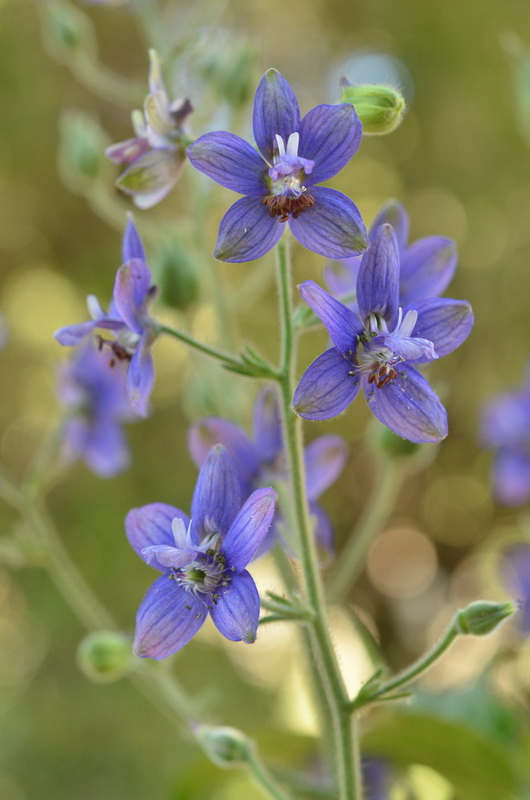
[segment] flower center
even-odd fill
[[[381,342],[381,338],[389,333],[385,321],[376,314],[372,313],[369,317],[366,329],[359,339],[359,345],[355,357],[356,365],[349,375],[367,375],[368,384],[372,384],[379,390],[398,377],[396,366],[406,360],[404,357],[398,354],[387,344]],[[398,332],[401,324],[401,309],[396,331]]]
[[[270,194],[263,199],[263,204],[267,206],[271,217],[279,216],[279,222],[286,222],[291,214],[295,219],[307,208],[312,207],[315,201],[312,195],[307,192],[307,188],[303,183],[305,176],[312,172],[314,165],[314,161],[298,156],[299,133],[291,133],[286,146],[281,136],[276,135],[276,147],[272,165],[268,171]]]
[[[140,335],[131,331],[125,330],[120,332],[114,340],[106,339],[100,335],[96,336],[99,352],[105,346],[109,346],[115,357],[111,359],[110,364],[111,368],[115,366],[116,360],[121,361],[130,361],[135,351]]]
[[[209,595],[214,602],[219,598],[220,594],[219,590],[229,586],[232,578],[230,569],[226,565],[226,559],[219,551],[209,548],[188,565],[180,568],[172,568],[171,577],[188,592],[196,596]]]

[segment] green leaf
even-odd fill
[[[441,774],[454,786],[456,794],[466,800],[514,800],[516,785],[514,769],[506,752],[492,741],[482,737],[475,732],[457,723],[438,719],[424,715],[407,712],[382,717],[363,738],[363,751],[369,754],[384,757],[399,766],[406,766],[410,764],[424,764]]]

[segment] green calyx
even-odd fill
[[[401,122],[404,115],[406,106],[404,97],[397,87],[379,84],[352,85],[344,79],[342,89],[341,103],[349,103],[353,105],[363,126],[363,135],[385,135],[395,130]]]

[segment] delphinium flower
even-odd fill
[[[283,445],[278,399],[274,388],[268,387],[259,392],[255,403],[253,417],[253,436],[249,437],[236,423],[221,418],[211,417],[199,420],[190,427],[188,439],[191,455],[198,467],[203,464],[212,445],[218,442],[225,447],[234,461],[238,475],[243,499],[248,497],[254,489],[270,484],[277,485],[286,482],[287,474]],[[343,438],[336,435],[324,435],[316,439],[307,446],[304,452],[307,494],[311,511],[316,520],[315,536],[319,545],[329,554],[333,554],[333,530],[330,519],[322,507],[316,502],[320,496],[342,473],[348,454],[348,448]],[[277,526],[273,525],[262,550],[270,549],[277,534]]]
[[[512,506],[522,505],[530,500],[530,370],[523,387],[516,391],[502,393],[488,402],[483,410],[482,429],[482,441],[485,446],[496,450],[493,466],[493,484],[496,497],[504,504]]]
[[[239,482],[234,464],[224,447],[218,445],[212,448],[200,471],[192,500],[191,519],[180,509],[161,503],[155,503],[131,510],[126,519],[126,532],[131,545],[144,561],[163,573],[149,589],[138,610],[133,651],[139,656],[162,659],[177,651],[189,641],[201,627],[209,613],[219,631],[230,641],[255,642],[261,600],[253,579],[245,567],[259,549],[272,521],[276,496],[275,491],[269,488],[257,489],[241,506]]]
[[[62,432],[62,455],[67,463],[81,458],[92,471],[101,477],[110,478],[124,470],[129,464],[129,452],[121,426],[122,422],[135,417],[127,396],[126,387],[126,375],[124,364],[120,362],[110,365],[113,356],[106,350],[100,351],[92,340],[88,339],[77,346],[71,359],[60,369],[58,388],[59,400],[67,412]]]
[[[446,411],[426,380],[416,369],[416,365],[429,362],[454,350],[469,334],[473,321],[471,309],[467,302],[441,299],[421,301],[403,308],[399,307],[399,255],[396,237],[391,225],[385,224],[378,227],[360,266],[356,287],[359,316],[311,280],[300,284],[301,295],[326,327],[334,345],[313,362],[304,373],[294,395],[293,405],[298,415],[311,420],[329,419],[339,414],[354,400],[362,386],[369,406],[377,418],[392,431],[403,438],[418,443],[441,441],[447,434]]]
[[[137,109],[132,116],[135,137],[113,145],[105,150],[108,158],[120,165],[127,167],[115,184],[125,193],[131,195],[136,206],[142,209],[150,208],[162,200],[174,186],[180,176],[185,164],[186,154],[186,146],[189,142],[188,118],[193,109],[190,99],[180,99],[170,102],[161,74],[159,58],[155,50],[150,50],[150,67],[149,82],[150,92],[145,99],[143,113]]]
[[[193,165],[223,186],[244,195],[230,208],[221,221],[214,257],[224,261],[242,262],[258,258],[270,250],[279,240],[287,222],[296,239],[307,248],[327,257],[345,258],[362,252],[366,247],[366,232],[358,209],[350,199],[336,190],[316,185],[329,179],[342,169],[358,149],[363,129],[351,104],[317,106],[301,118],[298,102],[292,89],[279,72],[270,68],[262,78],[255,95],[253,117],[253,133],[259,152],[239,136],[225,132],[214,132],[203,135],[188,147],[188,157]]]
[[[368,240],[372,240],[378,228],[384,224],[390,224],[394,230],[399,251],[400,265],[399,283],[400,291],[400,305],[404,307],[425,299],[439,296],[446,289],[454,274],[457,263],[457,253],[455,243],[449,238],[438,236],[430,236],[422,238],[409,245],[409,217],[403,205],[395,200],[391,200],[380,209],[370,229]],[[325,269],[325,279],[330,292],[340,299],[355,294],[361,256],[329,263]]]
[[[109,348],[113,355],[111,362],[123,361],[128,363],[127,378],[127,388],[130,401],[134,408],[143,415],[147,415],[147,405],[154,381],[154,371],[151,347],[158,334],[157,323],[149,317],[148,306],[156,293],[156,287],[151,284],[151,273],[146,263],[144,248],[133,222],[129,219],[123,241],[123,264],[118,270],[115,281],[113,296],[108,312],[104,311],[93,294],[87,297],[87,305],[93,320],[61,328],[55,334],[55,338],[64,346],[76,345],[99,328],[111,333],[114,338],[108,339],[98,334],[97,339],[100,349]]]

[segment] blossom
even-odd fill
[[[190,99],[180,99],[170,102],[161,74],[159,58],[155,50],[149,50],[150,64],[149,82],[150,92],[145,99],[143,113],[138,110],[133,113],[132,120],[136,136],[107,148],[105,152],[108,158],[120,165],[126,165],[127,169],[121,174],[116,183],[117,187],[127,194],[131,195],[136,206],[142,209],[148,209],[160,202],[171,190],[179,178],[184,167],[186,155],[185,149],[189,139],[187,120],[193,109]]]
[[[151,346],[158,334],[157,325],[149,316],[148,306],[156,293],[156,287],[151,284],[151,273],[146,263],[144,248],[133,222],[129,220],[123,240],[123,265],[119,268],[116,276],[112,301],[108,312],[104,311],[93,294],[87,297],[87,306],[93,320],[60,328],[55,334],[55,338],[64,346],[77,345],[97,328],[111,332],[114,338],[110,340],[97,336],[100,349],[109,347],[113,355],[111,366],[118,361],[128,362],[127,379],[127,389],[130,401],[134,408],[143,415],[147,415],[147,404],[154,381],[154,371]]]
[[[129,464],[129,453],[120,423],[135,417],[126,393],[126,376],[123,363],[115,363],[111,369],[109,364],[111,357],[108,351],[99,351],[92,340],[86,340],[77,346],[71,360],[60,369],[58,390],[60,401],[68,412],[62,431],[62,456],[68,462],[81,458],[92,471],[101,477],[110,478],[124,470]]]
[[[485,405],[482,416],[482,443],[495,451],[493,470],[493,484],[495,494],[502,504],[513,506],[521,505],[530,500],[530,371],[523,386],[517,391],[504,392],[493,398]]]
[[[394,230],[399,251],[400,267],[399,277],[400,305],[404,307],[425,299],[441,295],[452,279],[457,263],[457,255],[455,243],[450,239],[439,236],[427,236],[408,245],[409,227],[409,217],[402,204],[394,200],[389,200],[379,211],[370,229],[368,240],[372,241],[378,228],[384,224],[390,224]],[[348,295],[355,294],[357,279],[361,258],[357,257],[332,262],[325,268],[325,279],[330,292],[340,299]]]
[[[269,484],[285,483],[288,476],[283,446],[279,407],[276,392],[269,386],[259,393],[254,406],[253,423],[253,436],[249,437],[236,423],[221,418],[210,417],[199,420],[190,427],[188,439],[190,452],[197,466],[203,465],[212,444],[221,443],[230,454],[236,467],[243,499],[248,497],[253,489]],[[304,453],[307,495],[311,512],[316,521],[315,535],[318,542],[328,553],[333,553],[333,530],[330,519],[322,507],[316,502],[322,493],[336,480],[343,470],[348,454],[348,448],[343,438],[335,435],[326,435],[317,438],[307,446]],[[270,549],[277,534],[277,525],[274,524],[261,550]],[[280,521],[278,513],[274,522]]]
[[[225,187],[244,195],[230,208],[221,221],[214,257],[224,261],[242,262],[258,258],[270,250],[279,240],[287,221],[295,238],[303,245],[314,252],[336,258],[345,258],[363,251],[367,245],[365,228],[358,210],[351,200],[336,190],[316,185],[332,177],[343,168],[358,149],[363,129],[351,104],[317,106],[301,118],[298,102],[291,87],[278,71],[270,68],[262,78],[254,97],[253,130],[259,152],[239,136],[225,132],[214,132],[203,135],[188,147],[188,157],[194,166]]]
[[[200,471],[192,500],[191,519],[180,509],[161,503],[155,503],[131,510],[126,517],[126,532],[132,547],[144,561],[162,572],[145,596],[138,611],[133,649],[137,656],[163,659],[183,647],[201,627],[209,613],[219,631],[230,641],[255,642],[260,607],[259,595],[253,579],[245,567],[260,547],[273,519],[276,494],[271,488],[255,490],[241,507],[239,484],[235,467],[226,450],[219,445],[212,448]]]
[[[362,384],[368,405],[379,420],[397,435],[416,443],[437,442],[447,435],[446,411],[424,377],[415,369],[415,365],[429,362],[454,350],[469,334],[473,321],[470,305],[463,301],[432,298],[401,308],[399,304],[399,257],[397,239],[392,227],[386,223],[377,228],[370,246],[361,263],[356,287],[359,316],[312,281],[306,281],[300,285],[301,295],[327,328],[334,346],[326,351],[309,366],[296,389],[293,402],[294,409],[301,416],[311,420],[329,419],[341,413],[356,397]]]

